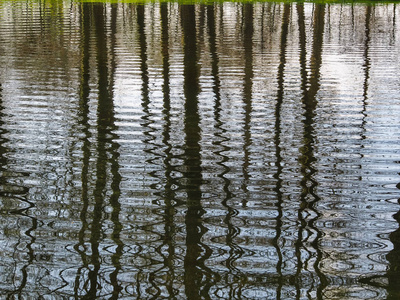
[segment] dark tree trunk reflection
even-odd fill
[[[199,78],[197,46],[196,20],[195,5],[183,5],[181,8],[181,19],[183,32],[184,50],[184,92],[185,100],[184,131],[185,135],[184,156],[184,177],[186,182],[184,186],[187,196],[187,210],[185,218],[186,230],[186,254],[184,260],[185,275],[184,273],[185,293],[188,299],[192,299],[209,298],[208,291],[210,284],[210,272],[205,265],[205,262],[210,255],[210,249],[202,242],[202,238],[208,229],[203,224],[202,216],[205,212],[201,203],[202,194],[201,190],[202,180],[202,174],[200,150],[200,118],[198,110]]]
[[[7,170],[7,160],[5,156],[6,153],[8,152],[6,146],[4,145],[7,140],[4,136],[6,132],[4,125],[5,122],[3,121],[4,115],[3,111],[4,109],[3,101],[2,96],[3,91],[2,87],[2,83],[0,81],[0,172],[3,172]],[[2,175],[0,178],[0,184],[4,184],[4,178]]]
[[[119,260],[122,254],[123,245],[119,236],[122,226],[119,220],[120,206],[118,199],[120,193],[119,186],[121,178],[119,174],[118,155],[119,145],[114,142],[116,136],[112,133],[115,129],[115,123],[112,89],[114,79],[115,65],[113,50],[109,51],[107,44],[108,38],[107,33],[105,9],[103,4],[86,4],[81,5],[81,30],[82,38],[81,57],[82,61],[81,68],[80,101],[80,121],[84,135],[82,147],[83,159],[81,181],[82,179],[82,208],[80,217],[82,225],[78,238],[79,242],[74,247],[81,255],[83,267],[78,269],[75,281],[75,298],[92,299],[100,295],[100,273],[101,263],[100,244],[102,240],[104,217],[103,209],[106,204],[105,191],[109,177],[111,178],[111,195],[109,201],[112,208],[111,217],[114,227],[111,237],[116,244],[116,250],[111,259],[114,269],[109,275],[111,284],[113,288],[111,299],[117,299],[121,289],[117,277],[121,267]],[[89,170],[89,162],[91,151],[89,139],[91,135],[90,131],[88,98],[90,90],[89,86],[90,70],[89,64],[90,58],[89,46],[90,40],[90,35],[93,30],[96,40],[96,56],[98,83],[97,130],[96,151],[92,156],[97,156],[95,175],[96,179],[93,194],[94,203],[91,223],[89,219],[88,209],[90,204],[89,188],[88,184],[90,175]],[[111,6],[111,31],[110,48],[114,48],[116,29],[116,6]],[[91,254],[87,256],[84,237],[87,230],[91,231],[89,239]],[[88,269],[87,282],[82,282],[82,268]],[[111,165],[111,175],[109,176],[108,167],[109,161]],[[111,159],[107,158],[110,153]],[[91,19],[94,23],[93,29]]]
[[[371,14],[372,10],[371,6],[366,6],[365,25],[365,35],[363,59],[364,59],[364,66],[363,64],[364,72],[363,94],[362,115],[363,115],[361,127],[362,131],[361,136],[362,140],[366,140],[366,131],[367,115],[368,95],[368,91],[371,65],[369,52],[370,44],[370,30]],[[364,145],[361,146],[364,147]]]
[[[171,162],[173,157],[172,152],[172,145],[170,141],[171,127],[170,78],[169,33],[169,14],[168,3],[162,3],[160,7],[161,21],[161,47],[162,57],[163,79],[163,85],[162,89],[163,95],[163,117],[164,123],[162,137],[162,141],[165,148],[164,153],[165,156],[163,161],[165,173],[164,172],[165,180],[163,199],[164,197],[165,207],[163,215],[164,221],[164,233],[162,237],[162,243],[159,248],[159,252],[164,259],[163,266],[166,270],[165,286],[168,292],[168,296],[172,298],[176,296],[176,292],[174,289],[174,283],[176,279],[174,260],[176,256],[175,252],[176,248],[175,244],[176,228],[174,221],[175,213],[175,193],[172,186],[176,183],[172,175],[174,168]],[[165,245],[167,248],[166,254],[161,250]]]
[[[121,192],[120,188],[121,176],[119,171],[120,167],[118,162],[120,145],[115,141],[118,137],[114,132],[116,128],[114,115],[113,115],[109,124],[109,133],[111,137],[109,140],[111,159],[110,157],[111,165],[111,174],[112,178],[111,185],[112,194],[110,196],[109,202],[112,209],[111,215],[110,217],[113,224],[113,230],[111,237],[116,246],[115,251],[111,257],[114,269],[110,274],[110,281],[113,288],[110,299],[119,299],[119,295],[123,289],[119,280],[118,279],[118,275],[122,268],[120,260],[123,254],[124,243],[121,239],[121,232],[123,228],[123,225],[120,220],[121,206],[119,199]],[[116,56],[115,52],[116,42],[116,29],[117,7],[114,3],[111,8],[110,52],[111,61],[110,66],[110,75],[108,87],[108,91],[110,106],[110,108],[114,113],[113,96],[114,78],[116,70]]]
[[[144,138],[143,142],[145,146],[144,152],[147,154],[152,154],[154,150],[154,135],[152,134],[153,130],[151,125],[154,123],[150,109],[151,101],[150,103],[149,88],[149,79],[148,56],[148,44],[146,34],[146,30],[145,5],[141,4],[131,6],[136,8],[137,28],[137,40],[139,47],[140,68],[141,86],[141,105],[143,114],[141,118],[141,125],[143,129]],[[156,275],[152,272],[149,276],[149,282],[154,290],[152,293],[152,299],[156,299],[160,293],[160,289],[154,280]],[[136,293],[141,297],[142,287],[143,282],[140,281],[144,270],[139,270],[136,282]],[[150,158],[145,161],[145,164],[152,165],[154,161]],[[153,171],[149,173],[150,177],[156,177]],[[146,259],[147,253],[138,254]]]
[[[323,299],[323,290],[327,285],[327,281],[325,276],[321,269],[321,264],[323,257],[323,253],[320,246],[320,242],[322,237],[322,232],[316,225],[316,221],[320,218],[321,214],[318,210],[317,206],[320,200],[317,190],[318,183],[315,177],[317,170],[315,166],[316,159],[314,155],[315,139],[315,125],[316,108],[318,103],[317,96],[320,86],[320,72],[322,61],[322,53],[323,37],[325,22],[325,5],[319,4],[315,4],[314,8],[312,52],[310,59],[310,65],[309,88],[306,90],[306,84],[302,81],[303,93],[302,101],[304,108],[304,138],[303,136],[304,144],[301,150],[301,154],[300,158],[302,178],[301,182],[302,192],[300,197],[301,201],[301,206],[298,214],[300,221],[299,238],[298,242],[304,244],[309,241],[313,249],[307,249],[309,256],[304,264],[309,264],[313,258],[313,266],[319,280],[317,290],[317,299]],[[306,220],[302,214],[308,210],[312,211],[314,216]],[[301,65],[304,66],[304,50],[300,50],[300,57]],[[300,23],[303,24],[302,15],[302,9],[300,9]],[[301,71],[303,81],[305,78],[305,70]],[[300,44],[302,44],[303,34],[300,32]],[[314,235],[316,237],[310,241],[307,240]],[[296,256],[301,260],[299,252]],[[315,251],[315,257],[311,254]],[[296,248],[299,249],[300,243]],[[302,24],[300,27],[302,31]]]
[[[82,225],[78,235],[78,243],[73,247],[80,255],[82,262],[82,266],[77,269],[74,286],[74,298],[78,300],[80,293],[81,281],[83,278],[82,272],[88,268],[88,261],[86,253],[85,238],[85,233],[88,228],[88,222],[87,217],[89,204],[88,185],[90,151],[90,145],[89,138],[91,137],[89,121],[89,97],[90,89],[89,85],[90,73],[90,55],[89,48],[90,42],[91,14],[92,12],[90,4],[84,2],[80,7],[80,21],[81,45],[80,49],[81,59],[79,98],[79,120],[83,135],[82,148],[82,162],[81,181],[82,189],[81,196],[82,206],[80,214],[80,218]]]
[[[298,17],[299,38],[300,52],[299,58],[300,66],[301,88],[304,97],[306,97],[307,91],[308,76],[307,72],[306,51],[306,34],[305,27],[304,4],[297,4],[296,6]],[[307,225],[307,223],[303,216],[303,213],[306,208],[305,201],[303,193],[302,192],[301,198],[300,209],[299,207],[297,215],[299,222],[299,227],[297,235],[297,240],[295,243],[295,247],[297,263],[296,272],[296,277],[299,278],[303,270],[304,265],[302,255],[302,250],[308,251],[304,248],[303,241],[305,234],[304,232]],[[300,285],[296,283],[296,299],[300,299]],[[304,167],[302,164],[302,170]]]
[[[250,163],[250,152],[249,148],[251,144],[251,125],[252,103],[252,90],[254,73],[253,72],[253,38],[254,28],[253,21],[254,17],[253,12],[253,4],[243,4],[243,41],[245,65],[244,68],[244,85],[243,89],[244,109],[244,126],[243,131],[244,141],[243,150],[244,154],[243,173],[243,180],[244,180],[242,188],[246,193],[249,179],[249,172],[248,168]],[[243,199],[242,203],[244,207],[247,203],[247,199]]]
[[[291,9],[291,4],[285,4],[283,13],[281,29],[280,50],[279,57],[280,59],[278,68],[277,79],[278,87],[275,111],[275,134],[274,138],[276,162],[275,161],[276,171],[274,177],[276,180],[276,185],[275,190],[277,198],[276,208],[277,206],[276,227],[276,234],[273,240],[273,244],[276,250],[278,259],[276,267],[278,277],[277,298],[280,299],[284,280],[282,272],[283,258],[282,252],[279,245],[282,233],[283,201],[281,187],[282,189],[282,179],[281,177],[283,169],[282,163],[281,144],[281,136],[282,132],[281,127],[281,113],[284,95],[284,74],[286,62],[286,53],[288,32],[289,20]]]
[[[99,91],[97,119],[98,124],[97,137],[97,146],[96,151],[97,155],[96,170],[96,182],[94,192],[94,198],[93,217],[90,228],[90,238],[91,254],[90,261],[91,267],[89,270],[88,276],[90,287],[83,299],[91,299],[96,298],[100,283],[99,280],[101,262],[99,250],[102,232],[104,197],[104,191],[107,181],[107,171],[106,136],[109,122],[113,120],[111,115],[108,90],[108,82],[107,49],[104,17],[104,6],[100,4],[93,5],[93,11],[96,39],[98,82],[98,91]]]

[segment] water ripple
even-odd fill
[[[1,279],[0,289],[9,299],[28,297],[72,298],[219,299],[343,299],[389,299],[398,293],[398,248],[399,151],[398,42],[397,5],[389,4],[372,6],[301,3],[224,3],[185,5],[171,2],[140,5],[132,3],[34,2],[1,1],[0,8],[0,165]]]

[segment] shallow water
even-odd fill
[[[27,0],[0,2],[0,256],[0,291],[5,299],[65,299],[69,298],[142,299],[400,299],[400,232],[399,228],[400,138],[400,28],[397,18],[400,9],[397,4],[362,5],[295,3],[230,3],[183,5],[177,3],[111,4]]]

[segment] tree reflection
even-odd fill
[[[211,272],[205,265],[205,261],[211,256],[211,249],[202,242],[203,235],[207,232],[207,228],[203,224],[202,216],[206,213],[201,204],[202,192],[201,193],[202,178],[202,173],[200,151],[200,119],[198,109],[199,79],[197,44],[195,5],[181,5],[181,19],[184,38],[184,89],[185,103],[184,130],[185,134],[184,159],[184,167],[185,169],[183,173],[185,181],[184,187],[187,195],[187,211],[185,216],[186,234],[186,254],[184,260],[184,274],[185,294],[188,299],[192,299],[209,298],[209,289],[211,286]]]
[[[96,151],[98,156],[96,166],[96,182],[94,192],[94,198],[93,217],[90,229],[91,232],[89,241],[91,246],[91,257],[90,261],[91,265],[88,275],[90,286],[86,295],[82,298],[92,299],[96,297],[99,283],[99,275],[101,260],[100,261],[99,245],[101,240],[102,220],[104,200],[104,189],[106,185],[107,171],[106,138],[108,122],[112,121],[111,114],[108,91],[108,82],[107,51],[104,18],[104,6],[99,4],[93,6],[93,12],[95,23],[97,59],[98,77],[98,85],[99,93],[98,102],[97,147]]]
[[[276,224],[276,234],[273,240],[273,244],[277,253],[278,259],[276,267],[278,278],[277,299],[281,299],[281,295],[283,283],[283,276],[282,272],[283,264],[283,256],[279,245],[282,233],[283,201],[282,192],[281,190],[283,181],[281,177],[283,169],[282,163],[281,144],[281,112],[284,94],[284,74],[286,62],[286,52],[289,20],[291,8],[291,4],[284,4],[284,10],[282,20],[280,46],[280,52],[279,56],[280,58],[277,77],[278,89],[275,111],[275,134],[274,138],[276,162],[275,161],[276,171],[273,177],[277,180],[275,189],[277,196],[277,201],[276,205],[277,209]]]
[[[171,125],[170,83],[169,38],[169,30],[168,3],[162,3],[160,7],[161,25],[161,45],[163,81],[163,117],[164,123],[162,137],[162,141],[165,147],[164,153],[165,157],[163,161],[164,163],[165,179],[164,192],[163,196],[165,204],[165,208],[163,213],[164,223],[164,233],[161,237],[162,241],[161,245],[157,248],[158,253],[164,258],[162,269],[166,269],[165,284],[168,294],[168,296],[172,298],[176,296],[177,292],[174,288],[175,274],[174,257],[175,259],[175,243],[176,227],[174,222],[175,212],[174,202],[175,194],[172,186],[176,183],[172,176],[173,167],[171,161],[173,156],[171,152],[172,146],[170,141]],[[165,245],[168,251],[161,251]]]
[[[250,163],[250,153],[249,148],[251,144],[251,129],[252,99],[252,86],[254,73],[253,70],[253,35],[254,31],[253,18],[254,20],[253,11],[253,5],[247,3],[243,5],[243,33],[244,55],[245,62],[244,71],[244,86],[243,90],[244,108],[244,141],[243,149],[244,155],[244,160],[242,168],[243,170],[243,178],[244,180],[242,188],[246,193],[249,179],[249,172],[248,168]],[[247,199],[243,199],[242,203],[244,207],[247,203]]]
[[[136,5],[137,25],[138,41],[139,47],[140,65],[141,87],[141,103],[143,114],[141,118],[141,125],[144,131],[144,137],[143,142],[146,146],[144,152],[149,154],[150,158],[146,159],[145,163],[150,166],[154,164],[155,158],[160,155],[154,151],[157,148],[154,142],[155,138],[155,131],[152,125],[155,122],[152,118],[152,113],[150,108],[151,102],[149,92],[150,94],[148,51],[148,44],[146,36],[146,20],[145,16],[146,14],[145,5],[140,4]],[[157,283],[157,274],[160,270],[156,269],[155,271],[150,272],[148,281],[151,285],[152,289],[151,288],[152,299],[157,299],[161,292],[160,284]],[[158,178],[155,171],[150,171],[149,175],[154,178]],[[161,263],[154,258],[151,258],[151,265]],[[138,279],[136,292],[140,293],[140,287],[141,283]],[[162,238],[162,234],[151,230],[146,232],[157,234]],[[152,183],[151,188],[156,189],[155,185]],[[143,256],[146,256],[148,253],[143,252]],[[157,246],[155,250],[161,252]],[[161,193],[157,192],[154,194],[158,195]],[[149,227],[154,224],[148,224]],[[138,273],[142,273],[141,269]]]
[[[301,74],[300,72],[301,80],[301,89],[304,97],[306,97],[307,91],[307,85],[308,79],[306,65],[306,36],[305,27],[304,4],[297,4],[296,8],[298,16],[299,40],[300,50],[299,58]],[[304,196],[302,193],[300,207],[298,211],[297,215],[299,222],[299,227],[297,235],[297,240],[295,243],[295,249],[297,261],[296,276],[298,278],[300,278],[304,266],[302,256],[302,250],[304,249],[303,242],[304,237],[303,236],[307,223],[303,216],[303,213],[306,208],[306,205],[304,205]],[[301,293],[299,284],[297,284],[296,287],[297,298],[299,298]],[[305,183],[303,180],[303,186]],[[304,168],[304,166],[301,167]]]
[[[221,90],[221,83],[219,65],[219,60],[217,42],[217,35],[216,30],[217,24],[215,18],[215,6],[210,4],[207,8],[207,27],[209,36],[209,40],[211,60],[211,75],[213,79],[214,109],[215,136],[219,139],[213,143],[219,146],[221,150],[214,151],[219,158],[218,164],[223,170],[217,176],[222,179],[224,196],[221,203],[226,208],[227,212],[223,221],[227,226],[226,243],[229,248],[229,256],[224,263],[229,270],[229,273],[226,278],[227,284],[226,288],[230,298],[240,297],[241,291],[244,285],[245,278],[241,271],[235,266],[235,262],[243,255],[244,251],[235,241],[240,232],[240,228],[234,225],[234,218],[239,213],[230,202],[234,195],[231,191],[231,181],[226,175],[230,172],[230,168],[226,164],[230,158],[224,153],[232,149],[227,145],[230,140],[228,131],[224,128],[224,124],[221,119],[222,115]]]
[[[7,161],[5,155],[8,151],[4,144],[6,141],[4,135],[5,132],[6,134],[6,130],[4,128],[4,120],[3,122],[4,114],[3,112],[4,108],[2,96],[3,91],[2,87],[2,83],[0,81],[0,172],[3,172],[7,170],[6,165],[7,165]],[[4,184],[4,178],[2,175],[0,178],[0,184]]]
[[[115,116],[112,114],[109,124],[109,134],[111,134],[111,138],[109,142],[111,146],[109,151],[111,154],[111,172],[112,178],[111,187],[112,193],[110,196],[109,202],[112,209],[110,218],[113,223],[113,230],[111,237],[116,246],[115,251],[112,255],[111,258],[114,269],[110,274],[110,281],[113,288],[111,299],[119,299],[119,295],[123,288],[122,287],[118,279],[118,275],[122,267],[120,260],[123,254],[124,245],[120,237],[123,225],[120,221],[121,206],[119,199],[121,193],[120,189],[121,177],[119,170],[120,166],[118,161],[119,157],[119,151],[120,145],[115,140],[119,137],[113,132],[116,128],[115,123]],[[110,107],[107,109],[111,109],[114,113],[113,96],[113,91],[114,79],[116,68],[116,57],[115,53],[116,35],[117,6],[114,3],[111,7],[111,32],[110,51],[111,55],[110,72],[110,77],[108,87],[108,100]]]
[[[82,272],[88,268],[85,241],[85,233],[88,227],[88,214],[89,201],[88,188],[89,190],[88,181],[89,171],[90,145],[89,138],[91,137],[89,121],[89,96],[90,90],[89,86],[90,72],[90,54],[89,50],[90,40],[90,31],[91,5],[83,2],[79,8],[80,10],[81,39],[80,41],[81,45],[80,49],[81,59],[79,98],[79,122],[82,128],[83,137],[82,150],[82,163],[81,180],[82,190],[81,194],[82,208],[80,214],[80,218],[82,225],[78,235],[78,242],[73,248],[80,254],[83,265],[77,269],[74,286],[74,294],[75,298],[79,298],[82,276]]]
[[[115,123],[112,89],[115,67],[115,63],[113,50],[115,42],[116,26],[116,6],[111,6],[111,38],[110,43],[111,51],[108,50],[105,17],[105,8],[103,4],[95,4],[83,3],[81,7],[81,61],[80,104],[81,124],[84,135],[82,147],[83,161],[81,178],[82,184],[82,208],[80,216],[82,226],[78,236],[79,241],[74,248],[81,256],[83,267],[78,269],[75,281],[75,298],[92,299],[99,296],[101,282],[100,278],[101,256],[99,247],[102,239],[102,230],[104,219],[103,209],[105,204],[106,189],[108,178],[108,163],[111,163],[111,193],[109,202],[112,209],[111,217],[114,227],[111,238],[116,245],[115,253],[110,257],[115,270],[109,273],[110,281],[112,286],[111,299],[117,299],[122,288],[119,283],[117,277],[121,267],[119,260],[122,254],[123,244],[120,238],[122,226],[119,220],[120,206],[118,199],[120,194],[119,186],[121,179],[118,162],[118,150],[119,146],[115,141]],[[90,90],[89,86],[90,68],[89,64],[90,58],[89,48],[92,19],[94,23],[94,30],[96,41],[96,55],[98,83],[97,130],[97,143],[96,151],[97,157],[95,174],[96,178],[93,194],[94,203],[91,223],[89,221],[88,209],[90,204],[89,183],[90,136],[89,113],[88,99]],[[90,255],[86,254],[89,250],[85,245],[85,233],[89,229]],[[87,281],[81,276],[84,268],[88,270]]]
[[[365,25],[365,32],[364,51],[363,55],[364,61],[364,66],[363,64],[364,72],[363,95],[362,113],[363,117],[362,118],[362,122],[361,126],[362,130],[361,137],[364,141],[366,137],[366,131],[367,115],[368,93],[369,82],[371,65],[369,52],[370,44],[370,30],[371,10],[372,10],[371,6],[366,6]],[[364,147],[364,145],[361,146]]]
[[[301,85],[303,94],[302,101],[304,108],[304,119],[303,123],[304,127],[304,144],[301,150],[301,154],[300,158],[302,178],[301,183],[302,191],[300,196],[301,204],[298,214],[300,224],[296,248],[298,263],[297,277],[300,275],[301,265],[307,265],[312,264],[319,279],[317,290],[317,299],[323,299],[323,289],[327,286],[327,280],[320,268],[323,254],[320,244],[322,233],[315,223],[320,218],[321,214],[317,208],[320,198],[316,191],[318,184],[315,178],[316,171],[315,164],[316,159],[314,155],[315,139],[314,119],[316,114],[317,96],[320,86],[320,70],[322,62],[322,52],[325,12],[325,5],[319,4],[315,4],[314,8],[312,53],[310,58],[311,68],[308,82],[309,86],[307,90],[305,63],[304,21],[303,8],[298,6],[299,17],[300,41],[301,48],[300,53],[300,59],[302,83]],[[312,250],[304,248],[308,253],[308,257],[303,264],[300,249],[308,242],[314,249]],[[302,216],[308,211],[312,212],[313,217],[311,216],[307,219]],[[315,257],[311,254],[315,251]]]

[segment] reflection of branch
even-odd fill
[[[393,5],[393,13],[392,30],[392,40],[393,44],[395,42],[396,26],[396,3],[391,4]]]
[[[283,101],[284,87],[284,71],[286,63],[286,53],[288,29],[291,6],[290,4],[284,4],[284,10],[282,19],[280,49],[280,59],[277,77],[278,89],[275,113],[275,137],[274,137],[276,161],[275,165],[277,170],[273,177],[277,180],[275,189],[277,196],[277,211],[278,213],[276,217],[276,235],[273,240],[273,244],[276,249],[278,257],[278,261],[276,267],[279,278],[282,278],[282,267],[283,259],[281,250],[279,244],[279,239],[281,238],[282,226],[282,219],[283,213],[282,209],[283,203],[281,187],[282,189],[282,181],[281,176],[283,169],[282,165],[281,146],[280,148],[281,140],[281,110]],[[277,291],[277,298],[280,299],[283,282],[283,280],[279,280],[279,283]]]
[[[137,18],[138,34],[140,54],[140,66],[142,81],[142,106],[148,115],[149,95],[149,78],[147,62],[147,47],[145,31],[145,19],[144,21],[145,14],[144,5],[137,5]],[[146,119],[147,123],[149,121]]]
[[[250,153],[249,148],[251,144],[251,128],[250,128],[252,109],[252,98],[253,69],[253,34],[254,30],[253,25],[253,5],[247,3],[243,5],[244,38],[243,42],[244,44],[245,68],[243,93],[244,101],[245,112],[244,121],[244,141],[243,150],[244,154],[243,173],[244,180],[243,185],[243,189],[246,193],[249,179],[248,169],[250,157]],[[247,199],[243,199],[242,203],[245,207],[247,203]]]
[[[1,81],[0,83],[0,172],[1,172],[7,169],[6,167],[7,161],[5,155],[6,154],[8,150],[7,149],[4,145],[7,140],[3,135],[7,132],[4,128],[4,123],[3,119],[4,115],[3,111],[4,107],[3,103],[2,94],[3,91]],[[0,183],[4,183],[4,176],[0,176]]]
[[[368,92],[370,65],[369,49],[370,37],[370,26],[371,10],[371,6],[367,4],[366,8],[365,25],[365,30],[364,53],[364,62],[363,66],[364,70],[363,96],[362,115],[362,123],[361,125],[362,131],[361,137],[364,141],[365,137],[367,112],[366,111],[367,108]]]
[[[30,242],[27,243],[26,248],[27,248],[28,260],[25,265],[21,268],[22,278],[21,278],[19,287],[14,290],[7,295],[7,299],[13,299],[13,295],[14,295],[18,294],[18,298],[22,298],[22,293],[28,281],[28,267],[32,264],[35,259],[35,255],[32,246],[35,242],[36,240],[35,236],[30,233],[34,232],[37,228],[38,224],[37,218],[29,216],[25,213],[27,212],[25,210],[23,216],[30,218],[32,221],[32,225],[28,230],[24,232],[27,237],[30,238]],[[16,250],[18,245],[16,245],[15,248]],[[15,276],[15,271],[14,274]]]

